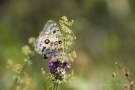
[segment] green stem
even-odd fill
[[[56,83],[56,90],[57,90],[58,87],[58,83]]]
[[[57,90],[58,86],[58,83],[54,83],[54,85],[53,90]]]
[[[54,85],[53,90],[55,90],[55,82]]]
[[[13,90],[15,87],[17,83],[18,79],[19,78],[16,78],[13,84],[10,89],[11,90]],[[27,66],[27,64],[25,64],[22,69],[19,75],[20,76]]]

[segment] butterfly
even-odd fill
[[[44,59],[51,58],[49,57],[57,56],[63,54],[64,54],[63,45],[63,41],[62,37],[60,37],[61,32],[59,28],[59,27],[55,21],[51,20],[49,20],[45,25],[41,34],[36,40],[35,43],[35,49],[37,53],[42,54]]]

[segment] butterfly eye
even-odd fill
[[[47,44],[51,41],[48,39],[47,39],[43,42],[46,44]]]
[[[60,44],[63,42],[60,40],[59,43]]]
[[[45,53],[43,56],[44,59],[48,59],[48,58]]]

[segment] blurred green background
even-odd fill
[[[0,0],[0,90],[9,90],[9,89],[13,83],[13,78],[12,80],[13,73],[7,69],[6,70],[6,65],[7,59],[11,58],[15,63],[19,63],[24,64],[23,60],[24,56],[21,51],[21,47],[27,44],[30,37],[38,37],[39,33],[43,28],[46,22],[51,19],[58,23],[62,16],[67,16],[69,20],[73,19],[75,23],[72,27],[72,29],[77,38],[74,45],[71,49],[77,50],[77,57],[72,67],[75,71],[75,79],[70,82],[64,83],[59,86],[59,90],[75,90],[111,90],[109,89],[116,90],[122,90],[123,86],[118,85],[114,85],[114,83],[118,84],[122,83],[127,83],[127,81],[123,74],[119,74],[116,78],[112,78],[111,74],[116,70],[114,63],[117,61],[119,65],[130,70],[131,75],[134,81],[135,79],[135,60],[134,62],[135,56],[135,0]],[[43,82],[45,81],[50,88],[52,83],[41,76],[41,68],[43,67],[47,69],[46,65],[48,61],[43,59],[40,55],[36,54],[36,56],[32,60],[33,64],[25,70],[29,75],[32,79],[31,84],[29,90],[43,90]]]

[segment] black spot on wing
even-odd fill
[[[43,47],[42,52],[47,48],[45,47]]]
[[[62,44],[62,42],[63,41],[59,40],[59,44]]]
[[[54,29],[53,34],[56,33],[56,29],[55,31]]]

